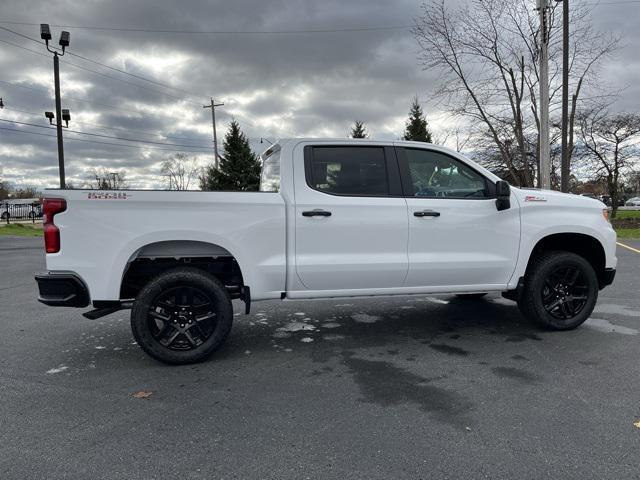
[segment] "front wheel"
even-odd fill
[[[525,277],[525,287],[517,304],[524,316],[546,328],[554,330],[567,330],[575,328],[582,324],[591,314],[595,306],[598,295],[598,281],[595,271],[589,262],[581,256],[572,253],[555,251],[544,253],[534,260]]]
[[[186,364],[201,361],[208,357],[223,344],[230,331],[233,319],[233,312],[231,302],[225,287],[214,277],[200,270],[192,268],[176,268],[160,275],[148,283],[138,294],[131,315],[131,324],[133,335],[138,344],[147,354],[160,361],[171,364]]]

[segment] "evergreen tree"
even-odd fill
[[[357,120],[355,120],[353,126],[351,130],[351,138],[367,138],[368,134],[364,125],[364,122]]]
[[[406,124],[405,134],[404,134],[403,140],[417,141],[431,143],[432,141],[432,136],[420,105],[417,96],[415,96],[409,114],[409,118]]]
[[[259,159],[251,150],[248,139],[241,130],[237,121],[232,120],[223,142],[224,154],[220,161],[218,170],[211,164],[205,168],[200,178],[200,186],[202,190],[252,191],[256,191],[259,187],[261,167]]]

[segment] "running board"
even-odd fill
[[[86,312],[82,314],[86,319],[94,320],[116,312],[125,309],[131,309],[133,305],[133,301],[122,302],[116,301],[114,302],[99,302],[100,304],[104,303],[108,303],[112,305],[105,306]]]

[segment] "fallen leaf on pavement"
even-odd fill
[[[132,396],[135,398],[144,399],[145,399],[150,397],[153,393],[154,392],[148,391],[143,391],[145,390],[134,393]]]
[[[636,422],[635,421],[634,426],[636,426],[638,428],[640,428],[640,421]]]

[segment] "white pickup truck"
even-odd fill
[[[232,299],[242,299],[249,313],[251,302],[260,300],[422,294],[458,294],[470,299],[495,291],[516,302],[525,316],[547,328],[562,330],[574,328],[589,318],[600,290],[614,281],[616,236],[604,205],[597,200],[558,192],[514,188],[474,162],[446,148],[423,143],[333,139],[297,139],[277,142],[262,155],[261,192],[245,192],[48,190],[44,202],[44,229],[47,271],[36,275],[41,302],[52,306],[95,307],[84,315],[93,319],[124,308],[132,308],[131,325],[136,342],[155,359],[176,364],[199,361],[211,355],[227,338],[233,319]]]

